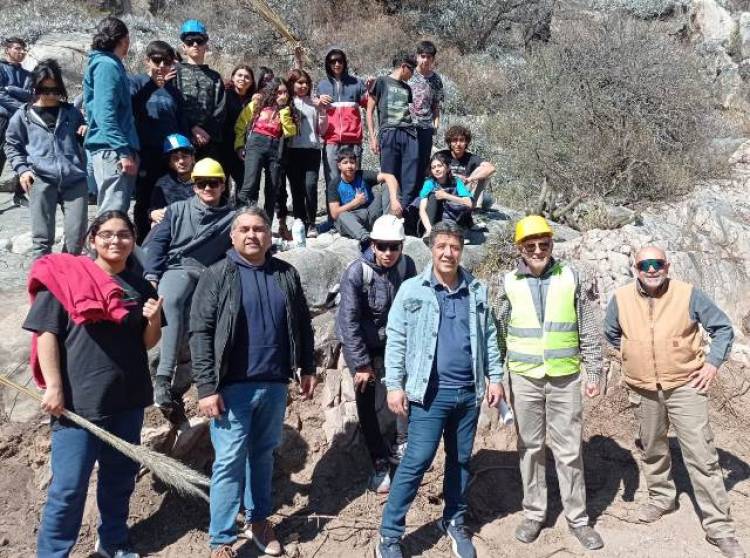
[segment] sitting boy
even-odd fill
[[[168,173],[157,180],[153,190],[150,203],[149,214],[153,226],[163,220],[167,206],[177,201],[182,201],[194,195],[192,179],[191,175],[195,164],[194,148],[188,138],[180,134],[171,134],[164,140],[163,154],[167,159]]]

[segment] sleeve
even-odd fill
[[[497,329],[495,316],[493,310],[488,306],[485,310],[485,326],[486,330],[485,335],[486,342],[485,351],[486,375],[490,379],[490,383],[497,384],[502,383],[504,372],[503,363],[501,359],[497,339]]]
[[[470,190],[468,190],[466,186],[462,180],[457,179],[457,187],[456,192],[459,197],[467,198],[471,198],[472,194]]]
[[[365,108],[367,107],[368,99],[369,95],[365,83],[360,79],[358,81],[359,89],[358,93],[359,99],[359,103],[360,107]]]
[[[160,179],[155,185],[151,197],[150,202],[149,213],[154,210],[161,209],[166,207],[167,203],[163,188],[162,182]]]
[[[316,371],[314,351],[314,331],[312,327],[312,322],[307,301],[301,283],[301,279],[299,274],[296,269],[292,266],[293,283],[295,291],[295,313],[300,322],[301,360],[300,366],[301,370],[301,375],[314,375]]]
[[[359,259],[354,261],[344,272],[340,284],[340,293],[341,297],[336,319],[336,329],[340,338],[345,360],[352,375],[360,368],[371,364],[368,350],[362,334],[360,323],[361,318],[360,295],[362,288],[362,276],[361,271],[362,265]]]
[[[283,137],[288,138],[297,135],[297,127],[294,121],[290,107],[285,107],[279,111],[279,116],[280,120],[282,129]]]
[[[329,203],[333,202],[337,203],[341,203],[340,195],[338,189],[338,185],[339,185],[338,181],[331,180],[328,186],[327,193],[328,204]]]
[[[435,78],[434,82],[433,103],[433,108],[439,108],[442,103],[444,102],[445,98],[444,90],[444,86],[443,82],[441,78],[438,74],[434,74]]]
[[[385,355],[385,366],[386,370],[384,383],[388,391],[403,390],[406,371],[407,321],[407,316],[404,306],[407,291],[403,284],[397,293],[389,313],[386,331],[387,337]]]
[[[93,101],[90,105],[89,120],[96,122],[103,135],[107,137],[110,147],[121,157],[132,155],[132,148],[125,133],[120,127],[117,117],[119,111],[118,100],[120,93],[119,85],[121,77],[120,73],[114,68],[107,64],[99,64],[92,71],[93,85]]]
[[[19,90],[20,88],[9,86],[0,87],[0,107],[4,108],[8,113],[12,114],[18,110],[24,103],[17,99],[12,93],[13,90]]]
[[[32,166],[28,160],[28,154],[26,148],[28,144],[28,136],[26,128],[22,123],[23,111],[17,111],[11,118],[6,134],[4,147],[9,163],[16,175],[21,175],[25,172],[32,170]]]
[[[167,257],[172,235],[171,227],[172,215],[171,208],[168,207],[163,220],[152,229],[148,237],[148,241],[143,244],[144,260],[143,264],[144,272],[144,279],[151,281],[158,281],[166,269]]]
[[[190,328],[189,343],[191,358],[192,380],[196,385],[199,399],[216,393],[218,383],[215,368],[214,340],[216,332],[220,283],[213,269],[210,269],[201,275],[195,290],[190,311]]]
[[[361,175],[363,181],[367,186],[372,187],[378,184],[378,174],[380,173],[374,171],[364,170]]]
[[[466,171],[467,176],[470,176],[475,170],[481,166],[485,161],[484,159],[475,154],[472,154],[469,159],[467,166]]]
[[[707,362],[712,365],[718,367],[728,359],[734,338],[734,332],[731,322],[726,314],[700,289],[693,288],[689,306],[690,317],[699,323],[708,333],[711,340],[710,351],[706,358]]]
[[[32,305],[22,326],[25,330],[40,334],[46,332],[52,333],[59,336],[65,333],[68,321],[68,317],[67,313],[60,302],[56,299],[52,293],[47,290],[43,290],[38,292]]]
[[[616,297],[613,295],[608,303],[604,320],[604,335],[607,342],[616,349],[620,350],[621,344],[622,330],[619,321],[619,312]]]
[[[246,142],[247,129],[250,123],[252,122],[255,110],[255,102],[251,101],[241,110],[234,127],[235,136],[234,145],[235,151],[244,147]]]
[[[219,130],[223,128],[227,116],[226,101],[226,90],[221,76],[217,74],[215,101],[214,110],[212,116],[213,124],[213,128]]]
[[[377,101],[380,99],[384,85],[384,80],[382,76],[376,79],[372,86],[370,92],[369,90],[369,95],[373,97]]]
[[[129,76],[130,86],[131,100],[133,112],[142,117],[147,113],[146,105],[150,97],[158,88],[154,81],[151,79],[144,79],[140,76]]]
[[[592,302],[588,300],[583,292],[579,276],[576,273],[576,310],[579,327],[579,345],[582,362],[587,374],[589,383],[599,383],[603,366],[602,351],[600,340],[600,331],[595,311]]]
[[[434,185],[432,180],[426,179],[419,193],[420,200],[427,198],[434,189],[433,186]]]
[[[492,305],[494,312],[494,317],[496,324],[496,336],[499,360],[502,365],[505,362],[507,353],[507,335],[511,312],[512,308],[504,287],[504,276],[500,273],[495,285],[490,289],[491,293]]]

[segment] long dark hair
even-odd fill
[[[288,98],[286,106],[290,106],[292,95],[288,83],[280,78],[273,78],[260,92],[261,96],[259,108],[271,107],[275,106],[278,90],[282,85],[287,88]],[[280,106],[279,109],[284,108]]]
[[[121,20],[112,16],[108,16],[101,20],[96,29],[96,32],[93,38],[91,49],[112,52],[115,48],[120,40],[129,35],[129,31],[125,23]]]
[[[456,179],[451,171],[450,161],[446,155],[438,152],[431,156],[427,169],[425,171],[426,175],[432,180],[440,186],[436,179],[432,177],[431,166],[434,161],[439,161],[446,166],[446,179],[445,186],[452,187],[456,185]]]
[[[300,69],[293,69],[288,72],[287,77],[287,86],[291,96],[294,97],[294,84],[304,78],[308,85],[308,96],[311,96],[312,94],[313,83],[310,74],[304,70]]]
[[[260,66],[256,84],[256,91],[259,92],[265,87],[265,80],[273,79],[274,75],[274,71],[268,67],[264,66]]]
[[[65,87],[60,66],[56,60],[49,58],[39,62],[31,73],[31,80],[32,88],[35,93],[38,88],[42,87],[43,81],[50,79],[55,81],[56,87],[61,90],[61,101],[68,101],[68,95]]]
[[[255,80],[255,75],[250,65],[244,64],[240,64],[235,66],[231,73],[230,78],[233,78],[237,71],[242,70],[247,71],[250,75],[250,84],[248,89],[245,95],[251,98],[257,90],[257,86]]]
[[[86,234],[86,237],[89,243],[88,251],[93,257],[97,256],[96,250],[90,247],[91,244],[101,228],[107,221],[114,219],[118,219],[123,221],[135,239],[135,226],[127,214],[118,210],[109,210],[97,215],[90,224]],[[133,254],[131,253],[129,257],[130,259]]]

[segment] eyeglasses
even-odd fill
[[[387,251],[395,252],[400,251],[403,245],[399,242],[395,243],[379,242],[374,242],[375,246],[378,251],[383,252],[389,252]]]
[[[150,60],[154,65],[159,66],[163,65],[168,66],[172,64],[173,62],[171,58],[165,57],[158,55],[154,55],[149,57]]]
[[[106,242],[111,242],[117,239],[124,241],[129,241],[133,240],[133,234],[129,231],[101,231],[95,234],[97,237]]]
[[[543,253],[549,251],[551,247],[551,241],[541,241],[539,242],[530,242],[524,243],[521,247],[522,251],[527,254],[533,254],[538,250]]]
[[[664,269],[666,265],[666,261],[662,259],[645,259],[636,263],[637,269],[641,272],[647,272],[651,269],[656,272],[658,272]]]
[[[200,190],[207,188],[218,188],[224,184],[221,180],[213,180],[209,181],[195,181],[195,187]]]
[[[34,92],[38,95],[62,95],[62,90],[58,87],[37,87]]]
[[[199,37],[195,38],[188,38],[183,41],[185,45],[190,47],[195,46],[201,46],[207,43],[207,39],[202,37]]]

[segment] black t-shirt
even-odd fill
[[[377,100],[378,122],[380,129],[399,127],[414,127],[409,106],[413,100],[411,87],[404,82],[388,76],[382,76],[377,78],[372,88],[371,93]]]
[[[450,162],[450,167],[453,174],[468,177],[485,161],[478,156],[468,151],[459,159],[454,158],[449,149],[440,150],[439,154],[444,155]]]
[[[32,109],[44,122],[49,129],[54,129],[58,118],[60,106],[48,107],[32,106]]]
[[[120,412],[150,406],[153,401],[153,392],[143,335],[147,322],[142,313],[143,304],[150,298],[159,298],[152,285],[140,277],[126,270],[114,278],[124,291],[123,300],[129,305],[129,312],[121,324],[106,321],[77,325],[72,321],[62,305],[49,291],[40,291],[37,295],[22,328],[38,333],[49,332],[56,335],[59,343],[61,372],[66,408],[90,420],[101,420]]]

